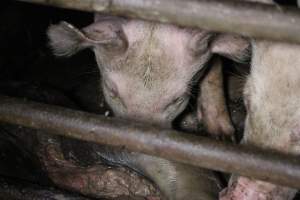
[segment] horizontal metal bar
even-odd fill
[[[270,5],[251,2],[247,2],[234,0],[148,0],[18,0],[21,1],[35,3],[65,8],[96,12],[108,13],[132,17],[136,17],[147,20],[153,20],[163,22],[169,22],[184,26],[188,26],[202,28],[214,31],[235,33],[250,37],[300,43],[300,13],[299,9],[290,7],[281,7]]]
[[[129,150],[162,157],[171,160],[206,168],[227,172],[234,173],[291,187],[300,188],[300,161],[299,157],[288,156],[282,154],[259,150],[239,145],[233,145],[220,142],[171,130],[152,127],[137,123],[132,123],[119,119],[108,118],[103,116],[76,111],[60,107],[41,104],[3,96],[0,96],[0,121],[49,131],[56,134],[101,144],[105,144],[117,146],[121,146]]]

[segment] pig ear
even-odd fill
[[[102,47],[108,46],[121,47],[123,48],[126,42],[124,42],[126,39],[122,31],[112,24],[106,21],[107,22],[98,22],[91,25],[81,30],[78,29],[72,25],[66,22],[62,22],[57,25],[51,25],[48,30],[47,33],[50,40],[50,45],[53,50],[54,54],[58,56],[70,56],[85,48],[91,48],[97,46],[104,46]]]
[[[250,53],[251,45],[250,40],[244,37],[238,35],[226,34],[218,34],[212,42],[210,47],[212,52],[223,56],[238,62],[243,62],[249,58],[250,57]]]

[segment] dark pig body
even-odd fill
[[[106,100],[117,117],[148,123],[163,127],[170,128],[172,122],[186,107],[189,101],[192,84],[196,83],[200,72],[206,65],[214,53],[227,56],[234,59],[241,59],[249,45],[245,39],[238,37],[226,37],[222,40],[222,36],[207,31],[183,28],[172,25],[106,16],[96,15],[95,23],[83,29],[79,30],[65,22],[50,27],[48,32],[49,38],[55,54],[61,56],[69,56],[84,48],[93,48],[100,71],[103,91]],[[219,190],[218,181],[210,171],[197,168],[142,154],[114,150],[106,147],[101,155],[111,162],[128,166],[144,174],[156,183],[164,194],[171,200],[208,200],[216,199]],[[233,44],[228,49],[225,44]]]

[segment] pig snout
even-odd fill
[[[123,118],[133,121],[141,123],[145,123],[149,125],[160,126],[158,127],[166,128],[170,128],[172,127],[171,120],[168,120],[168,117],[167,117],[159,112],[150,112],[140,113],[140,110],[137,110],[133,109],[128,111],[127,111]],[[149,114],[146,114],[147,113]]]

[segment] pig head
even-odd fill
[[[185,108],[189,101],[192,86],[196,83],[205,67],[213,54],[223,55],[233,59],[241,59],[246,54],[249,44],[244,38],[212,33],[208,31],[178,27],[173,25],[107,16],[96,15],[94,24],[80,30],[65,22],[50,26],[48,34],[54,53],[59,56],[70,56],[83,48],[91,48],[94,52],[101,74],[101,84],[105,98],[117,117],[163,126],[170,127],[172,122]],[[219,190],[216,179],[208,178],[207,174],[212,174],[212,172],[142,154],[120,152],[116,154],[107,151],[102,155],[113,162],[121,163],[139,171],[154,181],[169,199],[180,200],[216,199],[216,192]]]
[[[214,53],[224,55],[231,58],[238,59],[242,59],[249,44],[246,40],[240,37],[231,37],[215,34],[207,31],[194,29],[182,28],[168,24],[164,24],[97,15],[96,22],[80,31],[68,23],[64,22],[58,25],[52,25],[49,29],[48,33],[54,53],[59,56],[69,56],[75,53],[79,50],[88,47],[93,49],[102,77],[102,84],[103,90],[106,100],[113,110],[114,114],[120,117],[129,118],[134,120],[160,124],[165,126],[170,124],[177,115],[181,113],[186,106],[189,100],[191,89],[199,77],[199,73],[205,66]]]

